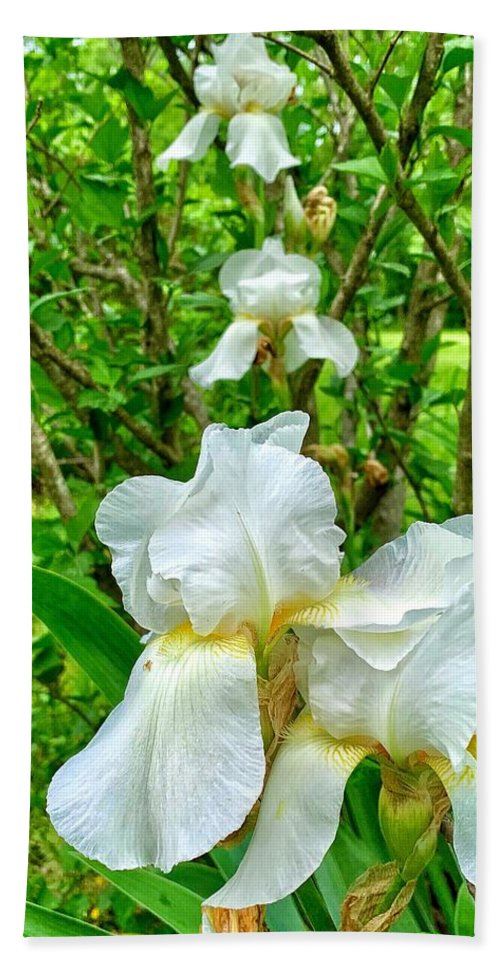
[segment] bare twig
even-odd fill
[[[398,31],[389,44],[387,49],[368,86],[368,91],[372,96],[383,72],[397,44],[404,34],[404,31]]]
[[[34,148],[45,156],[49,160],[56,164],[66,173],[68,180],[73,182],[80,192],[80,186],[73,173],[61,158],[54,154],[41,143],[36,140],[28,133],[27,139]]]
[[[292,52],[297,55],[302,59],[312,64],[322,72],[333,78],[334,76],[332,69],[327,63],[323,63],[308,53],[302,50],[298,47],[280,38],[276,38],[270,33],[253,32],[254,36],[258,37],[271,42],[283,48]]]
[[[175,45],[169,37],[157,37],[158,43],[162,50],[166,58],[169,65],[170,74],[181,88],[188,100],[192,105],[197,107],[199,103],[195,93],[193,83],[189,75],[184,68],[179,58]]]
[[[424,110],[435,91],[435,79],[442,56],[444,45],[444,35],[439,33],[429,33],[415,90],[407,112],[402,116],[399,133],[399,150],[403,167],[407,161],[412,147],[418,135]]]
[[[41,116],[43,108],[43,98],[39,98],[37,102],[34,114],[30,122],[27,127],[26,132],[26,137],[28,137],[35,126],[38,122]]]

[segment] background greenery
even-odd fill
[[[197,63],[208,60],[207,38],[195,36],[133,40],[26,38],[26,98],[31,288],[34,510],[33,787],[26,933],[31,934],[197,932],[200,903],[233,871],[244,847],[216,849],[198,862],[182,864],[166,877],[156,871],[111,872],[80,857],[58,838],[45,815],[45,791],[55,769],[86,744],[120,695],[138,648],[138,630],[124,613],[109,568],[109,555],[96,538],[92,523],[99,501],[110,488],[130,474],[160,473],[182,481],[193,474],[203,427],[213,419],[244,427],[279,412],[279,401],[259,366],[237,383],[223,382],[201,395],[187,379],[187,366],[205,357],[229,321],[229,309],[217,286],[217,272],[229,253],[255,245],[256,222],[248,201],[253,182],[248,172],[230,171],[221,140],[199,164],[175,163],[162,175],[151,162],[174,138],[195,108],[191,77]],[[292,173],[301,199],[321,180],[337,203],[337,219],[328,240],[316,256],[323,278],[321,309],[345,320],[358,339],[362,356],[353,376],[341,382],[329,366],[306,365],[293,381],[294,404],[312,414],[307,453],[319,459],[330,473],[347,539],[346,568],[356,566],[380,543],[397,535],[416,518],[437,521],[470,509],[470,446],[467,423],[468,311],[463,292],[470,275],[472,41],[467,37],[355,30],[337,36],[349,69],[388,133],[386,147],[372,144],[364,118],[332,71],[324,38],[278,32],[268,42],[269,54],[297,72],[295,99],[282,113],[292,151],[303,163]],[[351,778],[339,836],[316,875],[292,897],[268,908],[267,924],[270,930],[336,930],[346,887],[369,865],[387,859],[376,816],[378,772],[367,762]],[[393,929],[464,934],[472,931],[473,905],[445,835],[410,907]],[[282,231],[283,174],[265,192],[265,233]],[[404,191],[409,192],[449,255],[449,264],[412,219]],[[373,801],[361,794],[361,783],[373,785]]]

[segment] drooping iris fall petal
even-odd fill
[[[58,833],[77,850],[115,870],[153,865],[167,872],[177,863],[201,855],[240,826],[259,795],[264,778],[265,762],[260,726],[254,652],[245,634],[228,640],[220,637],[201,639],[189,629],[181,629],[149,643],[134,668],[122,703],[112,712],[88,746],[62,766],[52,779],[48,794],[48,813]]]

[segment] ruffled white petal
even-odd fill
[[[176,515],[153,535],[149,547],[153,570],[166,580],[179,579],[183,601],[195,629],[201,634],[208,634],[216,628],[230,635],[245,621],[258,629],[259,635],[267,635],[275,610],[322,597],[338,576],[340,555],[337,547],[345,536],[334,524],[336,509],[334,497],[327,477],[317,463],[270,443],[256,445],[248,431],[219,431],[210,437],[208,444],[214,470],[208,486],[187,501]]]
[[[203,388],[208,388],[219,379],[239,380],[250,368],[257,351],[259,333],[256,322],[249,320],[237,319],[226,329],[210,356],[202,362],[190,368],[189,373],[192,380]]]
[[[350,373],[356,364],[359,353],[356,342],[351,332],[341,323],[328,317],[318,316],[310,311],[293,317],[293,325],[300,347],[308,358],[325,359],[331,360],[335,365],[338,376],[344,377]]]
[[[170,160],[188,160],[194,162],[198,161],[204,156],[216,137],[220,122],[220,117],[212,112],[201,111],[189,120],[175,141],[157,159],[157,165],[161,170],[165,170]]]
[[[126,480],[111,491],[103,500],[98,510],[95,525],[98,538],[111,549],[113,559],[112,568],[113,574],[122,591],[124,607],[142,627],[162,632],[172,627],[169,609],[173,592],[171,588],[164,588],[168,600],[158,601],[149,596],[147,583],[152,573],[147,551],[148,543],[155,529],[177,510],[184,498],[186,485],[158,476],[144,476]]]
[[[307,634],[299,649],[299,658],[303,665],[302,675],[306,682],[308,701],[315,721],[339,740],[354,736],[364,736],[379,742],[387,749],[390,742],[388,716],[395,685],[395,672],[380,672],[356,655],[334,631],[319,631],[314,633],[312,629],[307,629]]]
[[[226,149],[232,167],[239,165],[247,165],[256,171],[269,184],[275,180],[279,171],[296,165],[301,162],[291,154],[281,120],[274,115],[263,113],[245,113],[236,115],[229,121]]]
[[[371,751],[369,747],[356,743],[337,743],[323,730],[314,725],[309,715],[303,714],[297,721],[279,751],[266,784],[255,832],[249,847],[236,873],[224,887],[206,901],[205,906],[222,907],[231,909],[275,902],[293,892],[316,870],[335,837],[347,779],[358,764]]]
[[[258,299],[260,286],[266,284],[268,290],[276,289],[276,294],[272,299],[271,314],[273,318],[284,318],[306,306],[314,307],[318,302],[321,283],[321,274],[317,265],[311,260],[302,256],[285,253],[281,240],[277,238],[268,238],[264,243],[262,250],[243,250],[232,255],[225,263],[219,275],[219,283],[222,291],[231,302],[234,312],[251,311],[262,317],[266,316],[266,301]]]
[[[191,632],[179,630],[150,644],[134,667],[123,702],[110,715],[90,744],[56,773],[48,791],[48,811],[55,828],[64,839],[89,858],[97,859],[112,869],[128,869],[152,864],[166,872],[179,862],[199,856],[241,825],[260,793],[264,777],[265,761],[260,729],[254,653],[246,638],[201,640]]]
[[[195,93],[199,101],[207,110],[224,117],[230,117],[239,110],[239,91],[238,84],[228,71],[212,65],[201,65],[195,71],[193,80]]]
[[[442,753],[455,765],[460,762],[475,729],[475,664],[472,592],[467,589],[458,603],[451,605],[407,656],[390,672],[376,669],[355,654],[334,631],[319,631],[310,649],[310,634],[306,639],[306,648],[301,657],[303,661],[311,658],[307,674],[308,699],[315,720],[336,737],[367,736],[380,742],[396,762],[403,764],[412,753],[420,751]]]
[[[473,540],[473,514],[467,514],[461,516],[449,519],[442,524],[441,526],[460,536],[461,536],[471,541]]]
[[[369,560],[346,578],[340,580],[327,600],[294,616],[292,623],[334,628],[347,644],[360,656],[377,668],[389,669],[395,666],[418,642],[433,620],[455,600],[472,579],[472,544],[470,540],[441,525],[418,522],[410,526],[406,535],[387,544],[375,552]]]
[[[474,635],[474,617],[472,587],[465,589],[460,599],[451,605],[432,625],[423,638],[396,670],[397,678],[397,694],[392,708],[393,752],[400,758],[416,749],[436,750],[447,756],[454,767],[458,766],[476,728],[475,650]]]
[[[278,110],[286,104],[294,85],[295,76],[288,71],[284,72],[280,66],[271,62],[272,70],[265,72],[254,72],[252,77],[248,71],[248,78],[242,83],[240,95],[240,107],[244,110],[251,109],[256,106],[263,110]]]
[[[432,756],[427,760],[442,781],[451,803],[453,814],[453,843],[459,865],[465,878],[472,883],[476,883],[476,761],[468,752],[458,767],[454,770],[448,760],[444,757]]]
[[[212,50],[217,66],[230,74],[238,83],[240,90],[240,107],[245,108],[250,105],[255,104],[264,109],[278,109],[286,103],[296,81],[296,75],[291,72],[287,66],[276,63],[269,58],[263,39],[254,37],[250,34],[232,34],[220,45],[214,45]]]
[[[286,411],[278,414],[264,423],[256,425],[249,432],[254,443],[262,443],[269,442],[276,446],[281,446],[295,453],[299,453],[309,425],[309,415],[301,411]]]

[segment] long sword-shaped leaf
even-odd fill
[[[48,628],[59,642],[83,669],[114,705],[122,699],[131,669],[141,650],[138,636],[123,620],[88,591],[67,578],[48,570],[33,567],[33,612]]]
[[[81,936],[110,936],[109,932],[93,925],[58,912],[43,907],[27,901],[26,908],[24,930],[24,936],[29,937]]]
[[[201,925],[201,901],[206,898],[152,869],[142,869],[122,871],[114,871],[93,860],[88,859],[75,853],[85,864],[110,882],[120,890],[180,934],[198,933]]]

